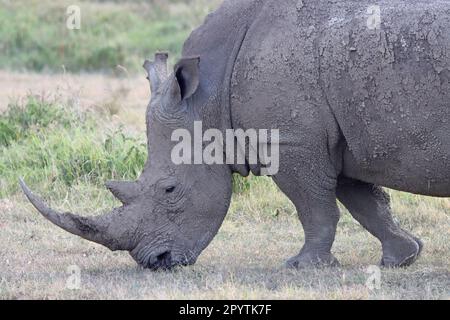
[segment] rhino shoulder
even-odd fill
[[[203,55],[208,52],[220,49],[221,47],[230,43],[230,38],[236,36],[240,30],[252,22],[257,14],[264,6],[267,0],[225,0],[218,9],[208,15],[205,19],[202,25],[195,29],[188,38],[184,44],[183,49],[183,56]]]

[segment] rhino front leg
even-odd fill
[[[389,196],[385,193],[381,187],[347,178],[343,178],[338,180],[337,195],[338,198],[361,225],[373,235],[381,241],[383,252],[381,265],[388,267],[401,267],[410,265],[417,259],[421,252],[423,244],[420,239],[417,238],[401,228],[394,220],[392,214]]]
[[[304,229],[305,241],[304,245],[298,255],[288,260],[286,265],[289,267],[299,268],[306,267],[311,265],[316,266],[339,266],[339,261],[332,255],[331,250],[335,237],[337,224],[339,220],[340,214],[337,207],[335,195],[327,192],[325,197],[319,197],[308,194],[303,195],[304,202],[296,206],[300,220]]]
[[[322,266],[339,266],[339,261],[332,255],[331,250],[335,237],[336,229],[340,216],[336,201],[335,191],[333,186],[335,179],[327,179],[325,184],[313,184],[309,181],[307,182],[302,179],[296,180],[296,188],[288,184],[284,184],[282,178],[278,177],[275,181],[291,200],[295,205],[304,230],[305,242],[299,254],[293,257],[287,261],[286,266],[292,268],[300,268]],[[289,180],[292,184],[292,175],[289,175]]]

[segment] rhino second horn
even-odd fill
[[[116,198],[124,204],[130,204],[140,193],[141,189],[137,182],[117,181],[110,181],[105,184],[106,186]]]
[[[166,79],[168,75],[167,70],[167,61],[169,56],[168,53],[165,52],[155,53],[155,65],[158,70],[159,75],[160,75],[162,80],[164,80]]]
[[[23,191],[28,199],[32,204],[43,216],[54,224],[71,233],[93,242],[103,245],[112,250],[125,250],[126,246],[124,246],[115,238],[108,234],[107,230],[113,220],[113,215],[111,214],[93,217],[84,217],[69,213],[60,213],[48,207],[40,197],[34,195],[22,179],[19,182]]]

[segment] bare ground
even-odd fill
[[[422,257],[415,265],[406,269],[380,271],[380,287],[372,290],[366,285],[371,275],[376,275],[376,271],[370,271],[369,266],[378,264],[381,246],[346,214],[342,219],[333,251],[340,260],[343,267],[296,271],[285,269],[282,264],[289,257],[297,253],[303,239],[300,225],[294,215],[283,213],[276,218],[247,210],[241,211],[242,203],[250,204],[256,199],[236,197],[230,214],[217,237],[202,255],[196,265],[171,272],[153,272],[139,268],[125,252],[113,253],[102,247],[68,234],[52,225],[37,214],[20,196],[0,201],[0,241],[2,248],[0,255],[0,298],[13,299],[202,299],[435,299],[450,299],[450,284],[448,232],[448,215],[442,209],[450,210],[449,201],[439,201],[440,211],[430,210],[430,217],[423,218],[420,207],[403,220],[402,224],[411,229],[425,240],[426,246]],[[71,290],[73,283],[70,271],[73,265],[80,270],[80,289]],[[75,189],[64,203],[65,208],[80,202]],[[417,224],[420,220],[424,221],[423,228],[419,225],[412,228],[408,224]],[[282,202],[288,201],[279,194],[274,194]],[[99,205],[98,200],[92,200],[92,207]],[[434,201],[426,201],[427,206]]]
[[[247,194],[235,195],[229,215],[216,238],[200,257],[196,265],[171,272],[152,272],[140,269],[125,252],[113,253],[102,247],[68,234],[52,225],[39,216],[20,194],[0,201],[0,299],[114,299],[311,299],[450,299],[450,200],[422,197],[393,192],[393,206],[401,225],[426,241],[422,257],[411,268],[395,270],[381,270],[379,288],[369,288],[366,284],[371,275],[376,276],[376,268],[368,273],[368,267],[380,262],[380,244],[356,223],[344,210],[333,250],[343,267],[300,271],[288,270],[283,267],[284,260],[297,253],[303,241],[302,230],[291,204],[271,183],[259,185]],[[139,130],[144,129],[144,112],[148,99],[148,85],[144,77],[123,75],[112,77],[100,75],[34,75],[0,72],[0,108],[4,110],[10,99],[21,99],[26,93],[57,95],[74,100],[82,108],[105,108],[116,115],[116,120]],[[108,194],[94,198],[84,186],[67,190],[67,197],[57,202],[57,207],[79,212],[98,212],[109,209]],[[70,266],[80,269],[80,284],[78,289],[72,290],[74,284]]]

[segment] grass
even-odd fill
[[[426,243],[422,258],[413,266],[407,269],[381,271],[381,289],[371,290],[365,285],[368,278],[367,267],[378,263],[381,254],[379,243],[358,225],[343,208],[336,241],[333,251],[343,265],[339,268],[294,271],[283,268],[284,261],[297,253],[303,241],[303,235],[293,205],[268,178],[239,178],[234,181],[235,191],[229,213],[217,237],[201,256],[196,265],[168,273],[143,270],[124,252],[113,253],[102,247],[71,235],[57,228],[38,215],[17,189],[17,177],[23,174],[38,192],[51,199],[55,208],[96,215],[118,204],[102,185],[103,181],[113,177],[133,178],[141,169],[146,153],[141,137],[130,136],[126,129],[110,127],[110,113],[81,112],[64,103],[31,97],[22,104],[12,103],[7,112],[0,117],[1,129],[0,177],[3,189],[0,198],[0,298],[5,299],[205,299],[446,299],[450,298],[450,245],[448,241],[450,212],[450,200],[416,196],[391,191],[394,210],[402,226],[421,237]],[[78,290],[69,290],[70,268],[75,265],[81,270],[81,284]],[[126,158],[133,146],[140,150],[137,157]]]
[[[420,200],[434,209],[430,214],[440,220],[440,224],[428,224],[422,230],[413,227],[414,232],[426,240],[426,247],[423,257],[413,266],[407,269],[382,271],[380,289],[372,291],[365,286],[368,277],[366,273],[367,267],[378,262],[380,251],[379,244],[346,215],[341,220],[334,251],[344,266],[340,268],[296,271],[283,269],[282,265],[289,256],[296,254],[303,240],[300,225],[291,210],[281,210],[278,216],[272,216],[271,212],[277,208],[276,204],[266,207],[261,211],[244,211],[243,207],[259,206],[262,199],[270,199],[274,202],[286,204],[288,200],[272,184],[262,185],[246,195],[235,196],[229,215],[216,238],[202,255],[196,265],[169,273],[140,270],[126,253],[113,253],[95,244],[90,243],[68,234],[45,221],[18,195],[0,202],[4,213],[1,219],[2,230],[0,237],[5,249],[1,253],[3,261],[2,272],[3,283],[0,287],[0,297],[10,299],[32,298],[37,299],[202,299],[206,298],[219,299],[436,299],[449,298],[450,278],[448,260],[449,249],[445,234],[445,222],[448,218],[442,210],[449,202]],[[112,205],[110,197],[103,189],[80,184],[75,186],[62,198],[56,199],[57,207],[84,212],[104,211]],[[81,269],[81,285],[79,290],[69,290],[66,283],[70,278],[69,267],[74,265]],[[403,224],[414,224],[428,214],[418,210],[410,210],[407,216],[399,215]]]
[[[77,1],[81,11],[81,30],[71,30],[66,27],[67,7],[74,4],[71,0],[54,1],[20,0],[14,1],[0,0],[0,68],[19,70],[50,71],[65,71],[74,72],[100,70],[110,72],[120,65],[131,71],[136,71],[141,67],[144,57],[153,57],[154,52],[167,49],[172,55],[172,61],[179,55],[184,41],[194,27],[198,25],[206,14],[218,4],[219,0],[159,1],[135,1],[131,0],[113,1]]]
[[[69,187],[79,181],[96,184],[111,179],[135,179],[142,169],[146,159],[146,144],[142,137],[135,137],[125,132],[123,127],[106,127],[107,115],[103,121],[89,112],[81,112],[73,108],[69,108],[55,101],[48,102],[35,97],[29,97],[24,104],[11,104],[8,110],[0,118],[0,196],[4,196],[17,191],[17,180],[19,176],[23,177],[33,185],[40,184],[44,181],[51,183],[47,187],[58,185]],[[104,121],[103,130],[99,129]]]

